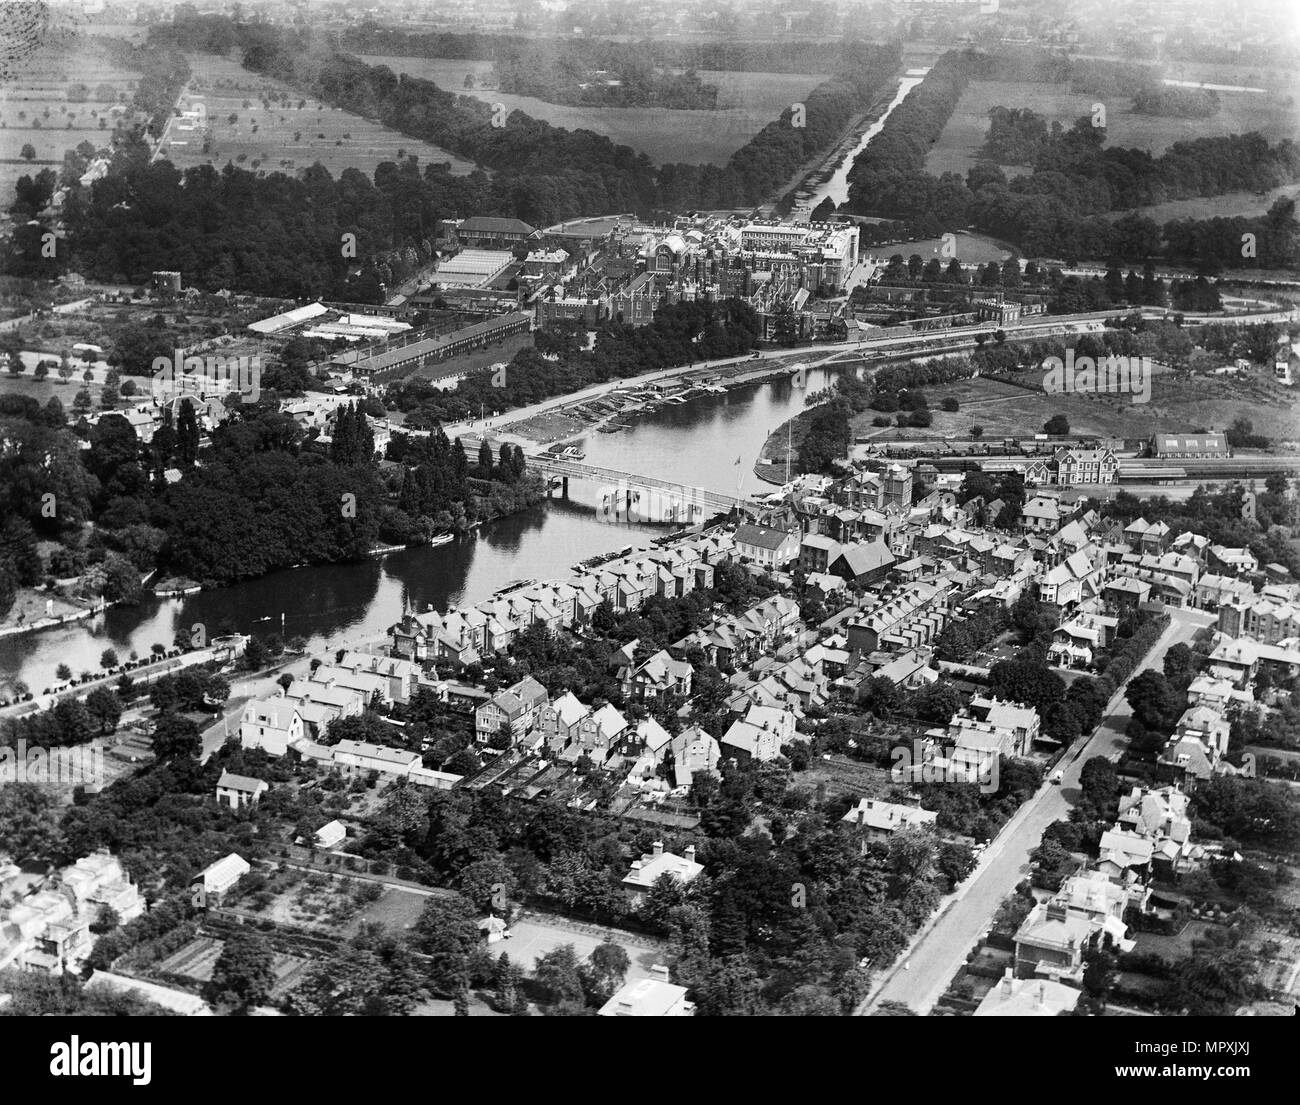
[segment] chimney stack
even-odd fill
[[[695,846],[693,844],[687,846],[684,852],[684,856],[687,861],[692,863],[695,862],[696,852]]]
[[[663,855],[664,846],[662,841],[657,840],[652,843],[652,854],[657,857]]]

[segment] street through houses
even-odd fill
[[[1001,903],[1029,873],[1030,855],[1038,846],[1045,828],[1056,820],[1068,818],[1074,800],[1078,797],[1082,766],[1093,756],[1109,757],[1123,749],[1131,709],[1123,697],[1127,682],[1117,690],[1099,727],[1087,742],[1062,760],[1063,779],[1058,786],[1046,781],[1037,795],[1024,804],[989,847],[974,872],[940,908],[897,961],[877,982],[874,991],[858,1010],[859,1015],[869,1014],[885,1002],[902,1003],[921,1015],[929,1014],[978,940],[986,933]],[[1170,609],[1171,622],[1133,676],[1146,669],[1160,670],[1167,650],[1177,643],[1189,643],[1200,629],[1214,623],[1213,615],[1192,609]]]

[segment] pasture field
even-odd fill
[[[1257,93],[1219,93],[1221,110],[1209,119],[1184,119],[1134,114],[1129,98],[1117,96],[1105,103],[1108,146],[1135,147],[1158,155],[1177,141],[1258,131],[1271,142],[1293,137],[1300,129],[1300,114],[1294,104],[1288,104],[1279,96]],[[1091,114],[1098,96],[1072,92],[1069,85],[1028,82],[971,81],[926,161],[926,171],[936,175],[949,171],[964,173],[974,164],[988,130],[988,112],[992,107],[1026,108],[1068,127],[1080,116]],[[1009,177],[1028,171],[1022,167],[1002,166]]]
[[[571,129],[587,129],[646,154],[654,163],[722,163],[783,111],[826,79],[824,75],[698,70],[701,81],[719,86],[718,110],[666,110],[655,108],[611,108],[558,105],[533,97],[502,94],[480,84],[490,80],[492,62],[374,55],[363,55],[365,62],[433,81],[445,90],[470,95],[487,103],[504,103],[509,110],[520,110],[537,119]],[[464,88],[466,75],[474,76],[474,88]]]
[[[1292,184],[1259,193],[1241,191],[1226,193],[1211,197],[1201,197],[1138,207],[1136,212],[1161,224],[1173,220],[1186,218],[1199,219],[1218,217],[1257,217],[1265,214],[1277,199],[1284,197],[1300,198],[1300,184]],[[1128,211],[1115,211],[1102,216],[1113,221],[1124,216]]]
[[[1226,86],[1258,88],[1281,94],[1289,94],[1294,91],[1295,77],[1288,69],[1229,62],[1204,62],[1175,60],[1167,63],[1162,74],[1165,78],[1178,81],[1201,82]],[[1076,60],[1132,61],[1131,59],[1109,55],[1075,54]]]
[[[286,85],[249,72],[233,60],[210,55],[190,55],[194,78],[179,101],[183,110],[202,104],[207,120],[206,129],[172,118],[159,153],[182,169],[206,163],[219,168],[232,161],[241,168],[293,173],[319,162],[336,178],[346,169],[355,168],[371,176],[379,162],[397,160],[399,150],[418,156],[421,165],[451,163],[453,173],[466,176],[475,166],[438,147],[401,134],[379,124],[303,96]]]
[[[124,116],[140,74],[114,66],[94,43],[85,43],[77,50],[50,46],[37,50],[17,67],[11,79],[0,87],[0,193],[8,204],[18,177],[61,166],[65,152],[87,141],[98,150],[108,146],[116,122]],[[31,144],[36,154],[31,160],[21,157],[24,146]],[[84,86],[84,95],[75,86]]]
[[[852,433],[870,435],[873,442],[967,438],[972,425],[984,426],[983,440],[995,442],[1008,437],[1020,438],[1038,432],[1049,417],[1060,412],[1067,417],[1072,433],[1134,439],[1161,431],[1224,430],[1240,415],[1252,421],[1255,432],[1279,441],[1295,438],[1298,421],[1297,396],[1260,372],[1243,380],[1199,375],[1184,380],[1156,371],[1148,404],[1134,403],[1131,395],[1073,395],[1037,393],[994,380],[960,381],[924,390],[934,419],[930,428],[879,428],[871,425],[880,412],[868,410],[853,417]],[[944,412],[939,406],[946,397],[956,398],[961,406],[957,412]]]

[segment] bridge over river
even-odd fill
[[[741,497],[635,473],[592,465],[544,451],[526,458],[529,470],[545,477],[549,486],[560,485],[566,495],[570,478],[592,483],[601,487],[599,511],[628,521],[673,522],[689,525],[705,521],[718,514],[729,514],[738,509],[754,508],[754,502]]]

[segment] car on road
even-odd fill
[[[1050,777],[1050,782],[1054,785],[1060,785],[1063,780],[1063,770],[1057,769]]]

